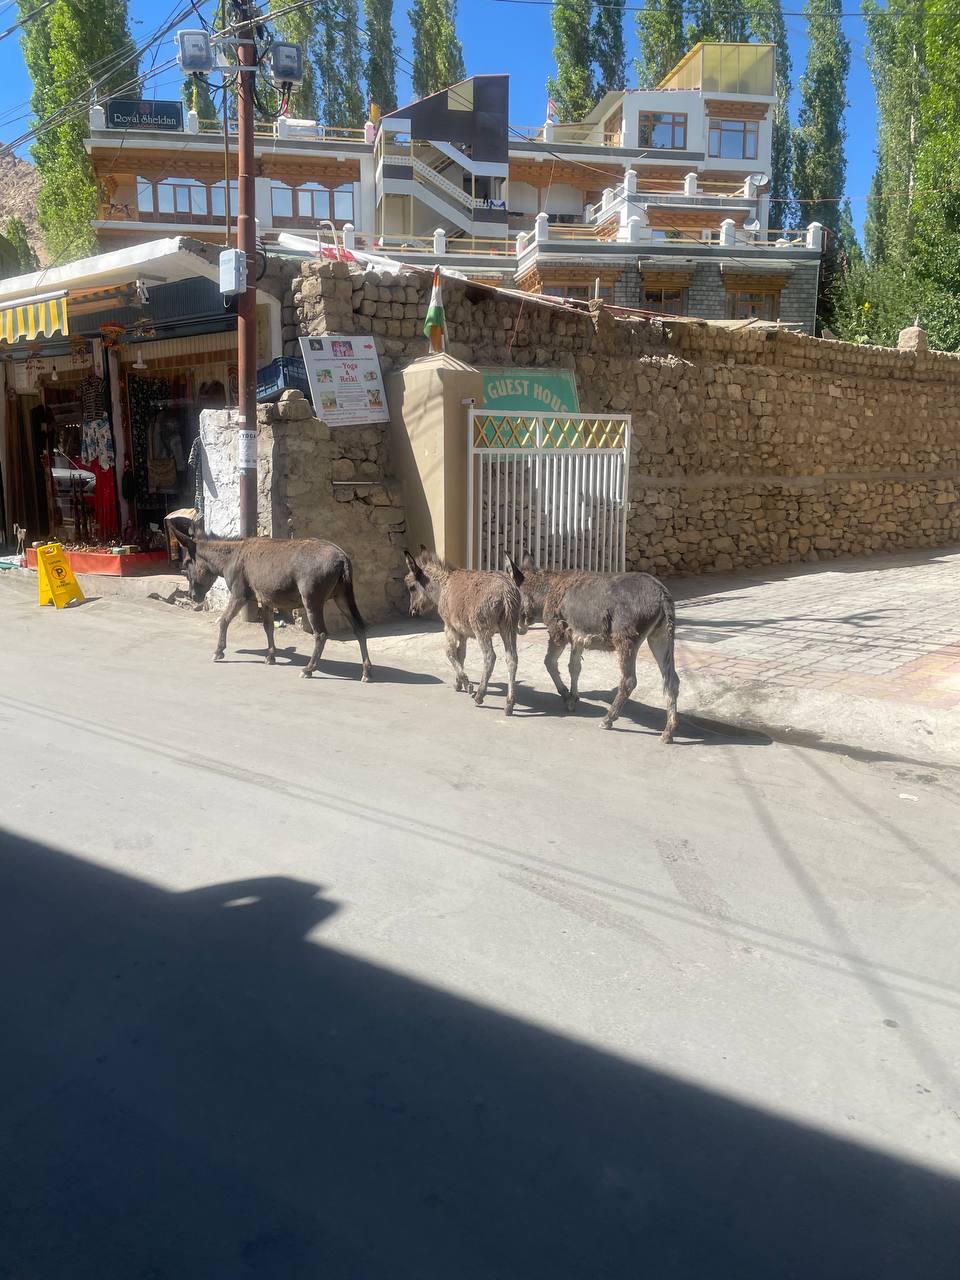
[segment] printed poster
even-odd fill
[[[331,426],[361,425],[390,421],[379,360],[373,338],[367,335],[353,336],[325,335],[321,337],[302,337],[300,341],[315,411],[319,419]]]

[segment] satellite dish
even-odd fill
[[[758,219],[753,219],[750,221],[744,223],[743,230],[749,233],[754,234],[760,231],[761,225]]]
[[[769,176],[764,173],[755,173],[750,175],[750,180],[756,187],[761,188],[765,186],[769,183]]]

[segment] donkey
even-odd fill
[[[173,521],[169,526],[183,549],[181,568],[188,581],[191,600],[201,603],[216,579],[223,575],[231,595],[219,622],[219,637],[213,660],[223,660],[228,626],[247,601],[256,600],[261,607],[263,625],[268,645],[266,662],[272,666],[277,661],[274,640],[274,608],[303,608],[314,636],[314,651],[302,675],[310,678],[318,666],[327,638],[323,607],[331,597],[350,623],[361,649],[363,682],[369,682],[371,670],[366,638],[366,627],[354,597],[352,564],[346,553],[333,543],[316,539],[288,540],[265,538],[215,538],[189,532]]]
[[[422,615],[436,608],[444,625],[448,658],[455,672],[455,689],[472,695],[477,706],[482,705],[496,660],[492,637],[498,632],[503,642],[508,671],[508,689],[505,711],[509,717],[514,710],[517,663],[517,636],[521,605],[520,591],[507,575],[499,572],[462,570],[454,567],[421,546],[418,559],[405,549],[404,554],[409,571],[404,580],[410,594],[410,616]],[[476,637],[485,659],[483,673],[477,690],[465,674],[463,665],[468,637]]]
[[[541,617],[548,632],[548,646],[544,663],[567,709],[573,712],[578,704],[578,683],[584,648],[617,652],[621,673],[620,686],[599,727],[609,730],[636,686],[636,664],[639,647],[646,640],[658,664],[669,701],[667,719],[660,741],[670,744],[676,731],[679,682],[674,659],[675,611],[673,599],[659,580],[645,573],[603,574],[584,571],[538,571],[531,556],[525,555],[519,567],[508,554],[508,568],[522,595],[521,628],[524,632],[531,623]],[[563,684],[557,660],[568,643],[570,647],[570,690]]]

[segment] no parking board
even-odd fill
[[[38,601],[41,606],[52,602],[58,608],[63,608],[72,601],[83,601],[85,597],[68,563],[61,544],[57,543],[49,543],[37,547]]]

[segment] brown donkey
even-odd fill
[[[521,630],[541,617],[549,634],[545,665],[567,709],[573,711],[578,703],[578,683],[584,648],[617,652],[621,673],[620,686],[599,727],[609,730],[636,686],[636,664],[639,647],[646,640],[658,664],[669,701],[667,720],[660,740],[671,743],[677,724],[677,704],[679,685],[674,656],[675,611],[672,597],[660,581],[646,573],[602,574],[584,571],[539,571],[528,554],[519,567],[508,554],[506,563],[522,594]],[[563,684],[557,659],[568,644],[570,648],[570,690]]]
[[[410,596],[410,616],[423,615],[435,607],[444,625],[448,658],[455,671],[455,690],[469,692],[479,707],[483,702],[496,659],[492,636],[498,632],[503,642],[508,671],[508,689],[505,712],[511,716],[515,703],[515,684],[517,665],[517,637],[522,599],[517,586],[505,573],[486,571],[469,571],[455,568],[421,546],[418,558],[403,551],[410,572],[404,577]],[[476,638],[483,652],[484,666],[480,683],[475,692],[463,668],[467,638]]]
[[[324,606],[332,598],[349,622],[359,644],[362,658],[362,681],[369,681],[371,669],[366,639],[366,626],[355,601],[351,559],[335,544],[317,539],[289,540],[265,538],[232,539],[209,537],[189,532],[176,522],[171,522],[171,529],[183,549],[181,568],[188,581],[191,600],[200,604],[219,575],[224,577],[231,595],[220,621],[214,661],[223,660],[228,626],[244,604],[255,600],[261,607],[263,625],[267,640],[267,664],[275,664],[274,608],[303,608],[314,636],[314,651],[302,675],[313,676],[327,640]]]

